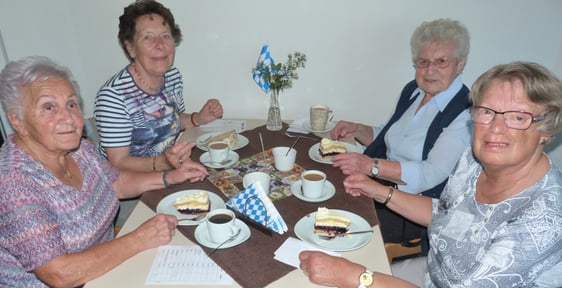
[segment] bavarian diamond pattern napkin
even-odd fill
[[[237,211],[256,222],[279,234],[282,234],[288,231],[288,227],[271,200],[264,191],[261,185],[256,185],[252,182],[248,187],[231,198],[226,204],[229,207]]]

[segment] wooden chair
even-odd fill
[[[417,254],[421,253],[422,249],[421,245],[416,246],[412,247],[408,247],[404,246],[400,243],[385,243],[385,248],[387,255],[389,263],[392,264],[393,260],[400,257],[408,256]],[[417,239],[413,241],[416,241],[421,239]]]

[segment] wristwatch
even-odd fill
[[[366,270],[366,271],[359,275],[359,284],[358,288],[366,288],[371,286],[374,282],[374,276],[372,271]]]
[[[374,176],[378,176],[379,172],[378,161],[379,163],[378,158],[374,158],[374,164],[371,170],[371,175]]]

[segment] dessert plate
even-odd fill
[[[301,200],[308,202],[321,202],[327,200],[331,198],[335,195],[336,190],[333,184],[330,182],[326,180],[324,186],[324,188],[322,196],[318,198],[309,198],[304,195],[301,188],[302,188],[302,181],[300,180],[295,182],[291,185],[291,190],[293,195]]]
[[[214,169],[225,168],[231,166],[236,163],[239,159],[239,155],[235,152],[234,151],[230,151],[228,157],[228,159],[222,162],[211,162],[210,156],[209,152],[206,152],[201,155],[199,161],[204,165],[210,168],[216,168]]]
[[[167,196],[161,200],[158,204],[156,208],[156,213],[161,213],[173,215],[178,219],[188,218],[191,215],[182,214],[175,208],[174,203],[176,198],[200,191],[202,191],[201,190],[193,190],[185,190],[174,193]],[[217,195],[212,192],[206,191],[208,193],[210,205],[210,210],[226,208],[225,202]],[[178,225],[182,225],[189,226],[197,225],[201,223],[201,221],[182,220]]]
[[[335,127],[336,123],[328,121],[324,130],[316,130],[312,129],[310,122],[311,121],[304,121],[303,123],[303,127],[307,130],[313,133],[325,133],[330,131]]]
[[[240,244],[246,241],[250,237],[251,233],[249,227],[245,223],[238,219],[235,219],[235,225],[241,229],[241,230],[238,236],[232,240],[222,245],[219,249],[224,249],[232,247]],[[207,226],[207,222],[204,222],[195,229],[195,238],[200,244],[209,248],[215,248],[222,243],[215,243],[211,241],[208,232]]]
[[[317,162],[325,164],[332,164],[331,158],[325,159],[323,159],[319,152],[320,143],[315,144],[309,148],[308,154],[311,159]],[[363,152],[362,147],[350,143],[344,142],[347,152],[354,152],[361,153]]]
[[[334,239],[328,240],[320,239],[318,235],[314,234],[314,226],[316,211],[315,211],[305,216],[298,221],[295,226],[294,229],[296,236],[303,241],[320,248],[336,252],[356,250],[368,244],[372,238],[372,233],[356,234],[332,238]],[[343,210],[334,209],[332,210],[344,215],[350,219],[349,232],[357,231],[369,230],[372,228],[365,219],[354,213]]]
[[[204,151],[208,151],[207,145],[207,141],[212,137],[220,134],[225,132],[212,132],[201,135],[197,138],[196,138],[195,142],[200,144],[196,146],[200,149]],[[249,139],[241,134],[237,134],[237,142],[232,149],[233,150],[237,150],[244,147],[249,144]]]

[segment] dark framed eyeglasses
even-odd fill
[[[472,106],[470,110],[471,114],[472,121],[479,124],[489,124],[493,121],[497,114],[501,114],[503,117],[505,125],[509,128],[520,130],[524,130],[528,129],[531,125],[533,123],[541,121],[545,119],[546,114],[535,116],[532,113],[523,111],[509,111],[499,112],[489,108],[481,106]]]
[[[421,58],[415,60],[413,67],[417,69],[425,69],[432,65],[437,68],[442,69],[448,68],[450,64],[456,60],[454,59],[450,59],[446,57],[442,57],[434,60],[432,60]]]

